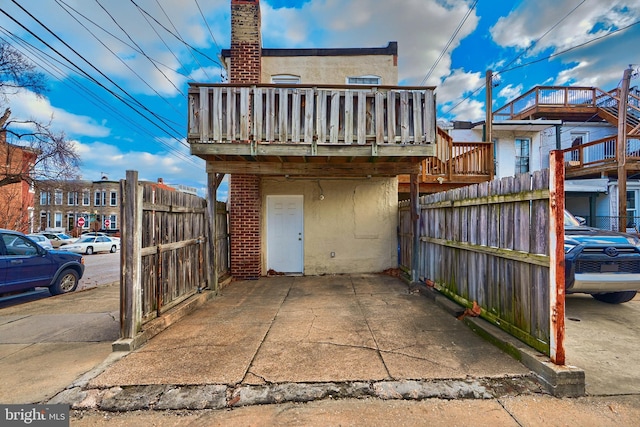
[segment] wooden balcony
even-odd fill
[[[572,178],[582,178],[608,176],[617,177],[618,169],[617,144],[618,136],[612,136],[610,137],[562,150],[565,162],[565,177],[569,179]],[[640,170],[640,138],[628,138],[625,151],[625,168],[628,173],[637,174]]]
[[[438,192],[472,184],[492,180],[494,175],[493,144],[488,142],[454,142],[449,134],[437,127],[437,139],[435,155],[424,160],[421,164],[419,179],[419,190],[421,194]],[[408,194],[410,186],[410,175],[399,175],[398,180],[400,194]]]
[[[605,99],[611,98],[612,95],[597,88],[589,87],[545,86],[539,86],[534,88],[492,113],[494,120],[516,120],[544,118],[549,119],[561,119],[567,121],[588,121],[597,116],[598,104]]]
[[[347,86],[191,84],[189,90],[188,123],[188,140],[192,153],[206,160],[208,171],[219,173],[342,176],[391,176],[419,171],[420,162],[427,157],[435,155],[436,127],[435,99],[432,87]]]

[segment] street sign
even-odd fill
[[[110,221],[109,219],[105,219],[104,222],[104,227],[107,228],[110,226]]]
[[[85,221],[84,217],[79,217],[77,220],[77,224],[79,227],[83,227],[85,225]]]

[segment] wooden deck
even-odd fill
[[[493,157],[493,144],[488,142],[454,142],[450,135],[438,127],[437,134],[436,151],[435,155],[426,159],[422,162],[418,178],[419,190],[421,194],[438,192],[473,184],[492,180],[494,176]],[[398,179],[399,193],[408,194],[410,187],[410,175],[400,175]]]
[[[394,175],[417,171],[422,160],[435,154],[436,132],[435,95],[432,87],[258,85],[192,84],[189,90],[188,139],[193,154],[205,159],[216,172],[231,173],[312,175],[333,173],[337,176],[358,174],[377,175]]]

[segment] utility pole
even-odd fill
[[[632,69],[630,67],[624,71],[619,95],[618,112],[618,127],[617,148],[616,153],[618,164],[617,172],[618,178],[618,185],[619,225],[618,227],[619,231],[625,232],[627,224],[627,181],[626,164],[627,118],[627,110],[630,81]]]
[[[486,89],[486,98],[485,107],[486,111],[485,130],[485,138],[487,142],[492,142],[492,121],[493,117],[492,112],[492,92],[493,84],[492,79],[493,77],[492,70],[486,70],[486,81],[485,85]]]

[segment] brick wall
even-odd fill
[[[261,274],[261,238],[260,234],[261,226],[261,203],[260,180],[259,176],[249,175],[232,175],[230,181],[230,208],[229,219],[231,248],[230,252],[231,260],[231,274],[238,279],[258,279]],[[230,83],[259,83],[261,72],[261,57],[260,12],[259,0],[231,0],[231,60],[229,74]]]
[[[261,276],[261,257],[260,216],[261,208],[260,177],[255,175],[232,175],[230,185],[230,220],[231,250],[231,274],[238,279],[255,279]]]

